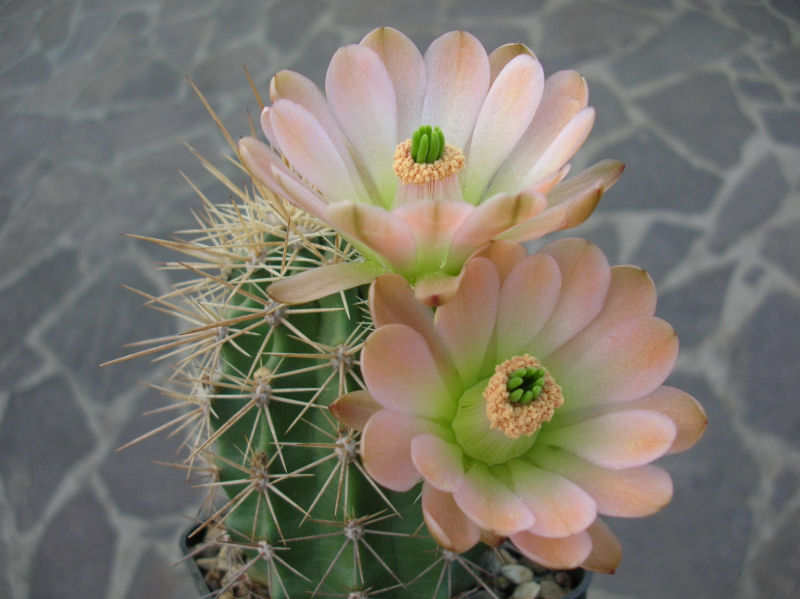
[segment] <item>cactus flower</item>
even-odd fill
[[[707,422],[700,404],[681,390],[661,385],[674,367],[679,342],[671,325],[654,316],[656,294],[648,273],[632,266],[610,266],[601,250],[582,239],[562,239],[529,256],[520,244],[495,241],[467,262],[453,299],[433,311],[416,300],[408,283],[396,274],[383,274],[372,283],[369,302],[376,329],[366,341],[360,361],[367,390],[343,396],[331,408],[343,423],[362,429],[361,450],[364,466],[379,484],[396,491],[408,491],[422,479],[422,509],[428,530],[442,547],[463,553],[481,540],[492,544],[508,537],[524,555],[550,568],[583,568],[612,573],[622,557],[619,543],[598,515],[637,517],[653,514],[671,500],[672,483],[668,472],[650,463],[665,454],[686,450],[700,438]]]
[[[427,302],[436,305],[451,294],[466,258],[495,238],[525,242],[559,229],[578,225],[590,215],[603,192],[617,180],[623,168],[619,161],[602,161],[573,178],[562,182],[569,169],[568,161],[587,138],[594,121],[585,80],[575,71],[560,71],[545,79],[540,62],[523,44],[506,44],[488,55],[478,39],[465,32],[450,32],[434,40],[423,56],[405,35],[387,27],[371,31],[360,43],[339,48],[331,60],[325,80],[325,95],[308,78],[291,71],[277,72],[270,84],[271,105],[264,108],[259,121],[270,145],[248,136],[239,142],[239,158],[259,183],[340,231],[365,256],[365,263],[338,265],[309,286],[309,276],[293,286],[291,277],[270,289],[270,294],[281,302],[296,303],[372,280],[378,273],[390,271],[404,276]]]

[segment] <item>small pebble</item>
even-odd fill
[[[567,593],[556,582],[549,580],[543,580],[540,584],[540,590],[539,599],[560,599]]]
[[[540,591],[540,585],[534,581],[529,581],[523,583],[517,587],[511,597],[511,599],[534,599]]]
[[[526,567],[518,564],[508,564],[503,566],[501,570],[502,575],[509,579],[513,583],[517,585],[533,580],[533,572]]]
[[[515,564],[518,562],[509,551],[504,548],[500,548],[498,551],[504,563],[509,564]]]

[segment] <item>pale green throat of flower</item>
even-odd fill
[[[562,390],[539,360],[529,355],[525,354],[511,357],[496,366],[494,374],[465,391],[459,400],[458,407],[452,422],[452,428],[458,443],[466,455],[489,465],[500,464],[523,455],[534,445],[539,431],[543,424],[551,420],[556,410],[564,401]]]

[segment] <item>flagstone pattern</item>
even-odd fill
[[[165,401],[144,383],[164,377],[168,366],[143,359],[99,370],[97,364],[125,353],[124,344],[175,332],[177,322],[142,306],[143,300],[122,285],[157,294],[169,289],[170,275],[156,266],[175,255],[123,236],[126,232],[162,237],[193,224],[190,210],[200,204],[180,172],[217,202],[229,196],[198,163],[184,143],[238,177],[224,158],[226,144],[185,79],[191,77],[234,135],[245,135],[258,108],[241,67],[245,65],[264,95],[270,75],[280,68],[296,69],[321,82],[332,51],[380,25],[396,26],[424,47],[438,34],[453,29],[471,30],[489,47],[520,40],[534,49],[548,73],[572,67],[585,74],[597,115],[595,131],[573,164],[577,170],[605,156],[625,161],[628,169],[588,222],[572,232],[597,242],[615,263],[635,263],[651,271],[660,293],[659,314],[676,326],[683,348],[671,382],[697,396],[709,412],[709,432],[693,451],[663,460],[676,480],[673,502],[653,518],[613,522],[626,554],[616,575],[596,577],[590,595],[596,599],[662,599],[678,597],[787,597],[800,595],[800,413],[797,402],[800,383],[800,6],[796,0],[408,0],[401,3],[359,0],[0,0],[0,493],[0,596],[11,599],[197,597],[177,551],[177,538],[196,513],[203,492],[186,484],[182,470],[163,465],[174,460],[178,441],[158,436],[119,453],[115,449],[163,421],[164,415],[142,415]]]

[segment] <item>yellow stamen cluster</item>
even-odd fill
[[[500,429],[509,438],[516,439],[523,435],[530,435],[538,431],[542,424],[551,420],[556,409],[562,405],[564,400],[561,388],[545,369],[541,391],[535,400],[528,404],[512,403],[509,397],[508,382],[510,374],[521,368],[542,368],[542,362],[526,353],[521,356],[515,356],[496,366],[494,375],[490,379],[483,393],[485,403],[486,415],[492,428]]]
[[[393,163],[394,172],[403,184],[413,183],[419,185],[435,182],[459,172],[465,163],[465,157],[462,151],[449,144],[445,144],[444,156],[432,163],[416,163],[411,154],[411,138],[396,147]]]

